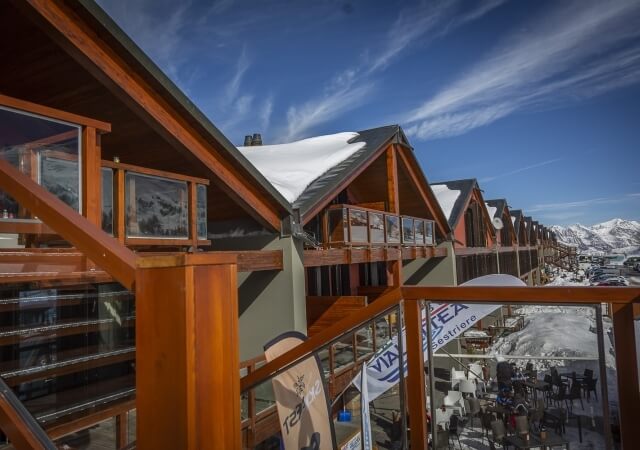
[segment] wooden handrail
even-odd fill
[[[64,111],[52,108],[0,94],[0,106],[5,106],[20,111],[27,112],[45,117],[59,120],[77,125],[92,127],[102,132],[111,132],[111,124]]]
[[[186,175],[160,170],[134,165],[116,162],[105,160],[101,160],[101,167],[104,168],[119,169],[138,174],[154,176],[171,180],[190,182],[198,184],[208,185],[210,184],[210,180],[203,178]]]
[[[0,189],[4,190],[66,240],[78,249],[102,269],[109,273],[115,279],[128,289],[133,290],[135,282],[136,255],[130,250],[96,226],[44,188],[4,160],[0,160]]]

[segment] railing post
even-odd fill
[[[137,448],[143,450],[170,448],[190,450],[233,449],[241,447],[238,330],[237,271],[235,256],[215,254],[183,254],[174,256],[140,258],[136,275],[136,330]]]
[[[81,161],[82,210],[82,215],[86,217],[92,223],[100,227],[102,222],[102,207],[101,154],[100,137],[94,127],[83,127],[82,132]]]
[[[420,301],[414,300],[408,301],[404,300],[404,315],[406,331],[407,379],[407,389],[408,405],[411,428],[410,447],[414,449],[427,449],[427,441],[426,399],[423,348],[423,342],[421,305]]]
[[[633,304],[612,303],[612,309],[613,327],[616,361],[619,404],[619,416],[622,445],[624,449],[637,448],[633,445],[637,440],[637,420],[640,415],[640,398],[634,323]]]

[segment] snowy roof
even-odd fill
[[[477,181],[474,179],[464,179],[462,180],[457,180],[433,183],[431,187],[438,198],[441,206],[447,217],[451,229],[454,229],[463,213],[470,199],[474,189],[478,187]],[[443,188],[437,186],[444,186],[452,191],[457,191],[460,193],[452,201],[452,205],[444,200],[442,202],[436,190],[443,190]]]
[[[490,217],[492,218],[496,217],[496,213],[498,208],[494,206],[492,206],[485,202],[485,205],[486,207]],[[499,218],[499,215],[498,216]]]
[[[286,144],[243,147],[237,147],[240,151],[273,185],[289,202],[293,203],[311,183],[330,169],[342,162],[367,145],[364,141],[354,142],[360,135],[355,132],[344,132],[336,134],[314,137]]]
[[[455,204],[461,194],[461,190],[454,190],[450,189],[445,185],[430,185],[448,221],[450,222],[451,214]]]

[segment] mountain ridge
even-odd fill
[[[618,253],[631,254],[640,253],[640,222],[618,218],[615,218],[604,222],[590,226],[582,225],[578,223],[566,227],[557,225],[551,226],[551,230],[556,233],[558,240],[567,244],[577,246],[579,253],[595,254],[610,253]]]

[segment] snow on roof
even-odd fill
[[[490,206],[489,204],[485,202],[485,205],[488,211],[490,217],[493,219],[497,210],[497,207]]]
[[[516,218],[515,216],[511,216],[511,218],[512,224],[514,224],[515,226]]]
[[[430,185],[442,209],[448,220],[450,219],[453,208],[457,200],[461,193],[461,190],[452,190],[448,188],[445,184],[440,184],[436,185]]]
[[[358,137],[358,133],[352,132],[345,132],[336,134],[314,137],[286,144],[241,147],[237,148],[291,204],[302,194],[309,184],[333,167],[339,164],[366,145],[366,142],[349,143],[348,141]]]

